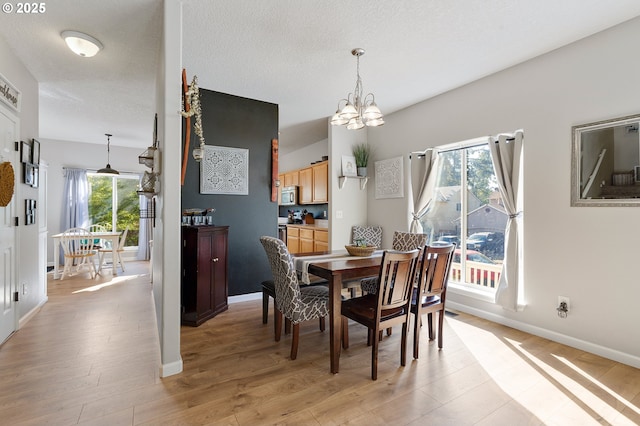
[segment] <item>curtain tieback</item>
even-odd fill
[[[417,221],[420,219],[420,215],[419,217],[416,213],[412,213],[413,220]]]
[[[510,214],[509,217],[511,219],[517,218],[518,217],[522,215],[522,211],[520,211],[514,214]]]

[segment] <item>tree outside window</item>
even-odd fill
[[[137,247],[138,243],[140,210],[139,197],[136,191],[138,186],[139,178],[134,175],[123,175],[107,176],[87,173],[91,192],[89,199],[89,217],[92,224],[105,224],[108,228],[118,231],[129,229],[125,243],[125,247]]]

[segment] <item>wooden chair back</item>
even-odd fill
[[[446,289],[452,262],[454,255],[455,245],[449,245],[427,246],[422,257],[420,267],[420,272],[418,277],[419,283],[419,292],[424,297],[439,296],[443,302],[446,295]]]
[[[415,250],[405,252],[395,251],[386,251],[383,255],[380,273],[378,279],[379,285],[377,315],[378,320],[384,320],[386,314],[400,309],[404,312],[408,312],[409,305],[411,301],[415,274],[420,250]]]

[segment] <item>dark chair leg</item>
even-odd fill
[[[377,380],[377,371],[378,353],[378,349],[379,341],[378,337],[379,333],[374,330],[370,330],[374,332],[370,334],[374,335],[373,336],[372,349],[372,359],[371,376],[372,380]]]
[[[414,327],[413,346],[413,357],[414,359],[418,359],[419,355],[419,338],[421,322],[420,318],[416,312],[415,317]]]
[[[350,290],[350,296],[351,298],[355,298],[357,296],[356,289],[355,287],[351,287]]]
[[[429,313],[427,314],[428,324],[428,330],[429,340],[434,340],[433,320],[433,313]]]
[[[281,330],[282,323],[281,325],[282,320],[280,320],[280,324],[277,323],[277,317],[279,313],[279,312],[276,306],[275,300],[274,298],[273,304],[274,304],[273,308],[274,314],[274,335],[279,333],[279,330]]]
[[[402,329],[401,348],[401,365],[404,366],[406,365],[407,343],[407,324],[405,321],[402,325]]]
[[[444,311],[444,307],[439,313],[439,317],[438,338],[438,345],[439,349],[442,349],[443,345],[443,328],[445,309]]]
[[[263,290],[262,295],[262,318],[263,324],[267,324],[268,320],[269,299],[269,295]]]
[[[285,335],[287,335],[291,333],[291,323],[289,319],[287,318],[285,318]]]
[[[388,327],[386,330],[386,332],[387,336],[391,336],[392,334],[392,327]]]
[[[326,327],[325,326],[325,317],[320,317],[319,319],[319,323],[320,331],[324,332]]]
[[[275,322],[274,320],[275,326],[275,340],[276,342],[280,341],[282,328],[282,320],[283,316],[281,312],[280,311],[276,309],[274,313],[275,317]]]
[[[299,340],[299,323],[293,324],[292,341],[291,352],[290,356],[291,360],[295,360],[297,357],[298,346]]]

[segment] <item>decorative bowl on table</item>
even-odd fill
[[[370,245],[368,246],[345,245],[345,248],[350,255],[355,256],[370,256],[377,248],[378,247]]]

